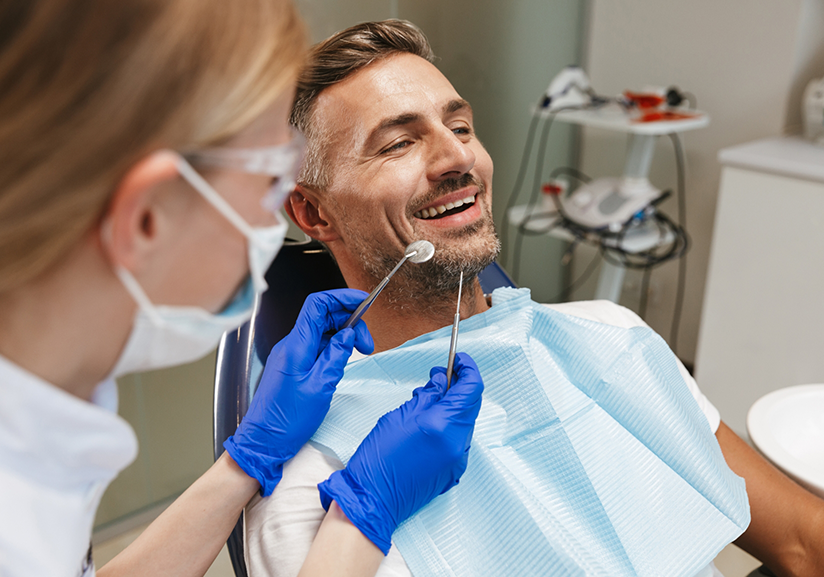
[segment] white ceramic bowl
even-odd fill
[[[824,384],[812,384],[784,388],[765,395],[753,404],[748,413],[747,426],[750,437],[757,448],[764,456],[790,476],[819,496],[824,497]]]

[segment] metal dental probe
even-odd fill
[[[460,317],[460,312],[463,277],[463,271],[461,271],[460,275],[458,296],[457,303],[457,309],[454,317],[452,331],[448,362],[446,373],[447,385],[447,390],[450,389],[457,346],[457,341]]]
[[[407,260],[417,264],[428,261],[435,253],[434,245],[428,241],[424,240],[419,240],[411,243],[406,247],[404,256],[393,269],[371,292],[357,308],[341,328],[350,328],[360,320],[360,319],[387,284],[392,277]]]

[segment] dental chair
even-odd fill
[[[312,292],[346,287],[345,281],[332,257],[318,241],[297,242],[287,240],[265,276],[270,288],[256,301],[252,318],[237,330],[225,333],[218,348],[214,390],[214,455],[216,460],[224,451],[223,442],[233,434],[247,410],[262,373],[264,363],[272,347],[290,332],[296,321],[305,298]],[[244,516],[243,512],[226,544],[227,545],[236,577],[247,577],[244,553]],[[497,263],[493,263],[480,273],[479,278],[484,293],[490,293],[496,288],[504,286],[515,287],[514,282]]]

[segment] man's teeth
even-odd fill
[[[475,200],[475,196],[471,196],[453,202],[449,202],[443,205],[423,209],[413,214],[416,218],[425,219],[434,217],[447,211],[464,205],[465,204],[472,204]]]

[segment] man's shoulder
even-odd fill
[[[564,314],[622,328],[630,328],[647,325],[636,313],[622,306],[607,300],[592,300],[588,301],[580,301],[552,304],[543,304],[543,306]]]

